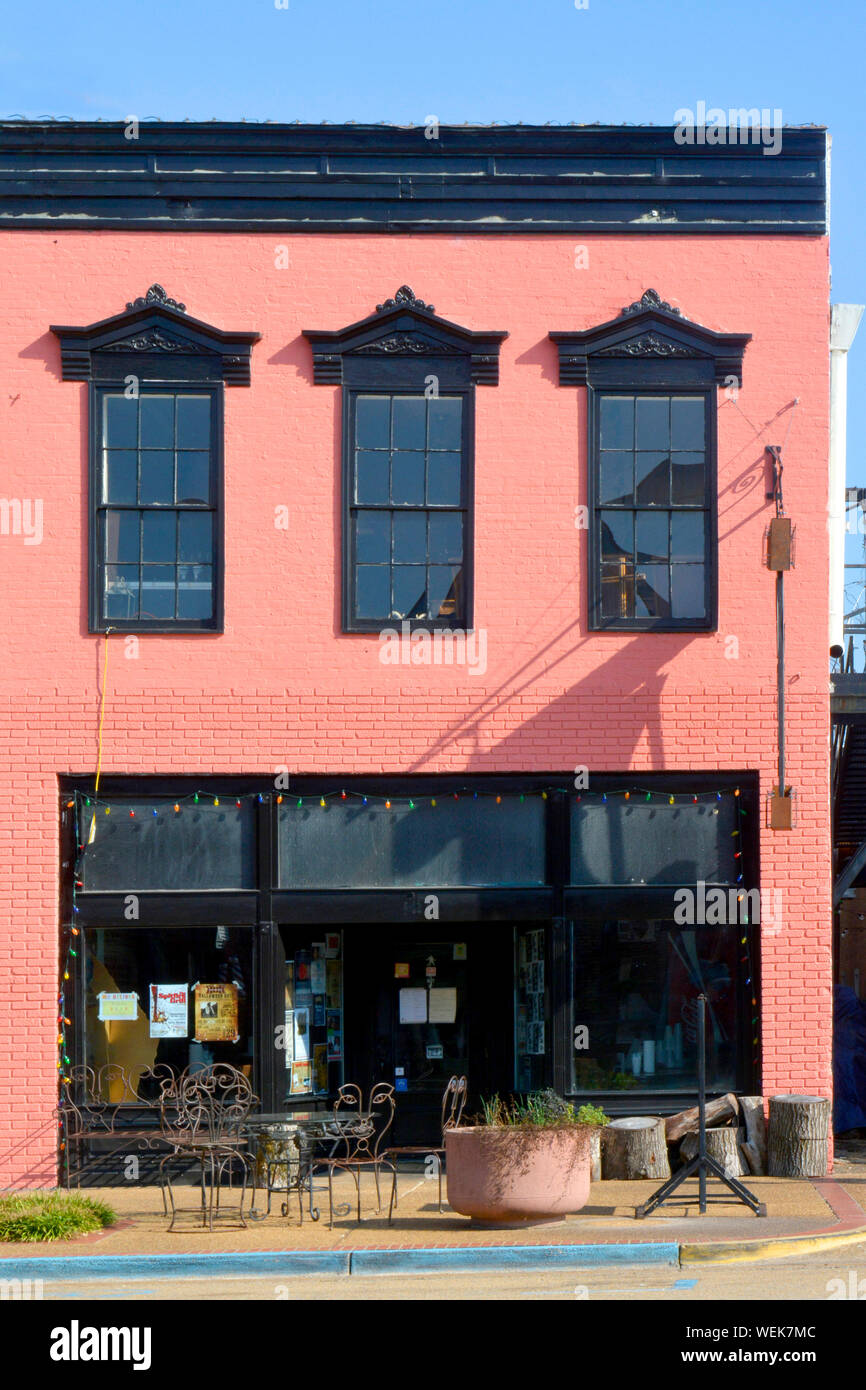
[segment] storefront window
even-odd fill
[[[287,800],[279,809],[280,882],[284,888],[382,888],[538,886],[545,883],[544,802],[538,797],[464,795],[456,799],[449,793],[433,797],[402,797],[366,805],[356,794],[345,802],[329,800],[324,807],[313,797],[299,804]]]
[[[344,1079],[343,978],[342,933],[338,930],[323,930],[315,938],[288,927],[282,927],[281,932],[285,953],[283,1050],[285,1069],[281,1089],[286,1102],[305,1096],[326,1096],[337,1091]]]
[[[242,889],[254,886],[255,859],[253,807],[247,802],[237,805],[233,799],[203,798],[196,802],[187,795],[181,800],[158,798],[148,800],[119,798],[82,807],[82,834],[87,844],[83,860],[84,891],[116,891]]]
[[[706,1034],[707,1084],[709,1090],[730,1090],[737,1084],[737,1043],[740,1024],[736,993],[738,932],[730,927],[682,929],[668,921],[636,920],[573,924],[574,1000],[573,1080],[576,1092],[599,1090],[694,1091],[697,1071],[696,1024],[698,994],[707,995]]]
[[[540,1088],[545,1084],[546,1068],[546,1054],[550,1047],[549,1024],[549,986],[545,928],[515,929],[516,958],[515,993],[515,1088],[519,1091],[529,1091]]]
[[[130,1089],[138,1094],[140,1074],[157,1063],[167,1064],[179,1072],[188,1067],[203,1067],[215,1062],[228,1062],[251,1077],[254,1057],[252,930],[218,926],[188,929],[120,928],[86,930],[84,934],[85,993],[84,998],[85,1061],[96,1071],[110,1063],[128,1073]],[[106,1095],[104,1099],[123,1099],[122,1085],[117,1095]]]

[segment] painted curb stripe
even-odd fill
[[[277,1276],[329,1274],[348,1275],[350,1266],[348,1253],[340,1252],[276,1252],[174,1254],[15,1258],[0,1261],[0,1278],[41,1278],[46,1280],[135,1279],[273,1275]]]
[[[359,1250],[348,1252],[274,1252],[93,1256],[27,1258],[0,1260],[0,1278],[41,1278],[47,1280],[140,1279],[244,1276],[337,1275],[569,1267],[636,1264],[679,1264],[679,1247],[675,1242],[605,1245],[466,1247],[429,1249]]]
[[[351,1274],[431,1273],[453,1271],[529,1269],[638,1264],[679,1264],[679,1246],[675,1243],[641,1243],[628,1245],[622,1244],[476,1247],[388,1250],[356,1250],[351,1252]]]
[[[856,1244],[866,1244],[866,1228],[857,1231],[819,1236],[810,1236],[742,1243],[711,1243],[703,1245],[682,1245],[679,1250],[682,1265],[705,1262],[743,1262],[773,1259],[788,1255],[816,1253]]]

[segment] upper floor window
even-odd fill
[[[226,333],[186,316],[185,306],[167,298],[161,286],[152,286],[147,295],[127,305],[127,312],[84,328],[54,327],[60,339],[64,379],[90,381],[90,627],[92,631],[222,631],[223,615],[223,384],[249,385],[251,349],[258,333]]]
[[[469,628],[473,620],[473,493],[474,385],[479,382],[494,385],[498,382],[498,352],[504,333],[475,333],[441,319],[405,285],[369,318],[337,332],[306,332],[313,348],[315,382],[344,386],[343,485],[343,628],[350,632],[375,632],[404,621],[415,627]]]
[[[710,630],[717,626],[716,396],[718,384],[736,389],[741,383],[742,356],[750,335],[719,334],[690,322],[651,290],[616,319],[584,332],[551,334],[560,351],[560,383],[588,385],[589,470],[588,487],[589,559],[588,614],[591,629]]]

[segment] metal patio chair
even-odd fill
[[[442,1213],[442,1186],[443,1158],[445,1154],[445,1135],[447,1131],[459,1126],[467,1096],[468,1084],[466,1076],[453,1075],[449,1080],[443,1093],[441,1111],[441,1146],[436,1147],[415,1145],[391,1147],[387,1150],[385,1157],[413,1156],[434,1157],[437,1163],[438,1183],[438,1211]],[[396,1180],[393,1186],[388,1218],[390,1224],[392,1220],[393,1210],[397,1205]]]
[[[232,1189],[232,1176],[239,1166],[242,1177],[237,1215],[241,1226],[246,1227],[243,1206],[249,1174],[254,1173],[255,1158],[250,1148],[246,1124],[249,1113],[258,1102],[248,1077],[227,1063],[217,1063],[202,1069],[183,1072],[175,1087],[164,1089],[161,1098],[161,1138],[171,1149],[159,1165],[165,1213],[171,1207],[169,1231],[173,1229],[178,1212],[171,1180],[171,1165],[179,1159],[200,1166],[202,1224],[213,1230],[214,1214],[219,1218],[227,1214],[220,1207],[220,1191],[226,1178],[228,1187]]]
[[[375,1180],[377,1200],[377,1212],[381,1210],[379,1170],[385,1168],[390,1170],[392,1178],[392,1201],[396,1184],[396,1167],[382,1150],[384,1141],[393,1121],[395,1111],[394,1086],[388,1083],[374,1083],[370,1091],[367,1107],[364,1111],[362,1089],[352,1083],[340,1086],[334,1112],[336,1118],[344,1111],[348,1121],[355,1115],[357,1122],[338,1139],[336,1147],[345,1149],[344,1153],[333,1154],[320,1162],[327,1166],[328,1180],[330,1224],[333,1228],[334,1209],[333,1196],[333,1175],[336,1170],[350,1172],[355,1182],[357,1198],[357,1221],[361,1221],[361,1173],[366,1168],[372,1168]]]

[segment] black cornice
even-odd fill
[[[622,127],[442,126],[435,130],[374,125],[294,125],[239,123],[144,123],[131,130],[128,123],[0,122],[0,226],[35,228],[269,231],[406,231],[508,233],[625,231],[652,235],[676,233],[755,233],[823,235],[826,231],[826,132],[819,128],[783,128],[779,152],[770,155],[760,143],[720,145],[678,144],[673,127]]]

